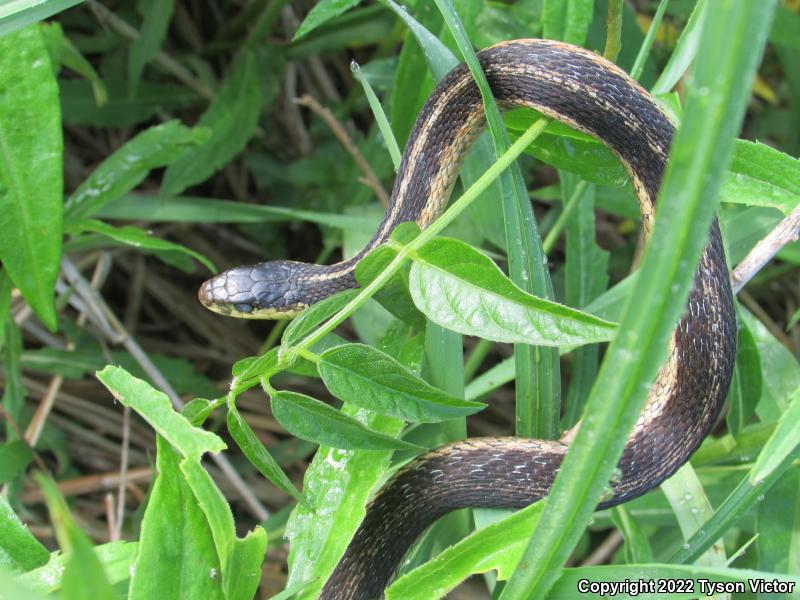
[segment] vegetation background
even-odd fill
[[[423,537],[388,594],[395,598],[481,598],[574,597],[577,580],[706,579],[722,582],[762,577],[800,584],[800,327],[800,243],[790,243],[738,293],[739,352],[725,420],[672,481],[621,508],[592,512],[612,474],[613,460],[641,403],[681,307],[716,200],[731,267],[788,214],[796,218],[800,187],[800,3],[747,0],[445,0],[427,1],[291,0],[14,0],[0,4],[0,340],[3,356],[0,449],[0,595],[7,597],[312,598],[318,591],[356,527],[372,490],[420,449],[467,436],[516,434],[551,439],[576,422],[587,402],[596,418],[577,441],[587,458],[559,480],[555,501],[514,514],[485,510],[451,514]],[[487,103],[491,126],[464,167],[453,210],[422,238],[410,227],[396,233],[394,247],[370,256],[358,276],[379,293],[344,294],[286,325],[225,319],[204,309],[195,299],[198,285],[218,269],[277,257],[329,263],[360,249],[380,221],[398,157],[422,103],[442,74],[477,48],[520,37],[558,38],[603,53],[653,91],[675,120],[687,124],[676,142],[658,227],[660,252],[645,253],[633,189],[613,155],[590,138],[523,110],[498,118]],[[442,289],[496,301],[497,311],[525,313],[497,330],[431,306]],[[523,289],[616,322],[625,333],[607,350],[615,325],[518,295],[487,254]],[[556,337],[530,341],[519,333],[545,321]],[[591,388],[605,355],[613,381]],[[629,296],[644,319],[636,325],[622,311]],[[470,187],[485,171],[492,182],[480,193]],[[457,278],[453,265],[467,262],[475,275]],[[671,588],[651,597],[683,597]],[[429,239],[440,232],[464,242]],[[451,254],[436,262],[435,247]]]

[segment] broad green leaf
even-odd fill
[[[22,28],[28,25],[45,19],[82,2],[84,0],[10,0],[0,4],[0,36],[5,36],[11,32]]]
[[[773,5],[754,2],[714,1],[714,18],[704,20],[693,78],[687,87],[687,99],[683,122],[673,142],[656,209],[656,226],[646,248],[631,296],[615,339],[609,347],[584,411],[593,418],[583,421],[550,492],[541,518],[516,571],[500,595],[501,600],[516,600],[547,595],[587,525],[644,404],[650,386],[667,352],[668,340],[681,313],[712,220],[724,170],[732,153],[734,140],[740,126],[752,79],[765,42]]]
[[[131,577],[131,568],[134,562],[138,548],[138,542],[123,542],[119,541],[94,546],[92,549],[97,559],[102,565],[109,582],[113,585],[126,581]],[[16,577],[19,582],[42,594],[51,594],[61,587],[61,577],[70,555],[55,552],[49,555],[50,560],[45,565],[26,572]]]
[[[760,359],[754,338],[745,321],[737,318],[738,331],[737,340],[738,340],[736,360],[734,374],[728,397],[728,412],[726,416],[726,421],[729,431],[736,437],[742,430],[754,413],[762,392],[762,376]]]
[[[701,482],[690,463],[685,463],[672,476],[661,484],[660,488],[666,497],[674,513],[684,540],[689,539],[713,514],[713,509]],[[705,566],[714,566],[723,567],[728,563],[723,545],[714,545],[702,556],[695,563]]]
[[[285,536],[289,541],[289,573],[287,587],[304,586],[303,592],[297,595],[298,600],[314,600],[337,563],[365,514],[365,506],[373,490],[383,479],[393,452],[368,450],[341,450],[321,445],[305,475],[304,493],[311,508],[298,505],[287,523]],[[401,421],[345,405],[341,412],[356,419],[364,426],[390,436],[398,436],[404,427]]]
[[[800,445],[800,401],[800,388],[798,388],[790,398],[789,405],[782,415],[774,432],[761,452],[750,474],[750,483],[756,483],[765,478],[791,453]]]
[[[143,229],[133,226],[115,227],[94,219],[88,219],[77,223],[69,229],[73,231],[84,232],[88,231],[98,233],[120,243],[156,253],[176,253],[188,256],[193,258],[205,266],[210,272],[215,273],[217,270],[214,264],[205,256],[180,244],[173,243],[153,236]]]
[[[227,565],[225,585],[227,600],[250,600],[255,598],[259,587],[268,539],[265,529],[260,525],[246,534],[244,538],[239,538],[235,540],[233,551]]]
[[[320,324],[336,313],[348,303],[357,294],[357,290],[345,290],[313,305],[304,311],[288,325],[282,336],[282,345],[287,346],[292,346],[298,343],[316,328]]]
[[[131,375],[122,368],[109,365],[97,373],[97,377],[120,403],[133,409],[148,422],[153,429],[162,436],[185,457],[198,461],[203,453],[208,452],[214,453],[222,451],[228,446],[215,434],[192,426],[186,418],[174,410],[167,395],[151,386],[146,382]]]
[[[756,542],[758,554],[758,566],[764,570],[800,577],[800,513],[800,470],[795,468],[786,472],[769,492],[761,497],[762,501],[757,504],[756,519],[756,530],[759,534]],[[796,597],[800,589],[795,588],[794,593],[785,595],[786,598]],[[761,594],[761,598],[780,597],[779,595]]]
[[[227,427],[231,436],[250,462],[260,473],[277,487],[300,502],[304,502],[303,496],[297,489],[247,423],[241,416],[236,407],[234,402],[228,402]]]
[[[353,418],[314,398],[293,392],[277,391],[271,395],[272,410],[275,418],[286,430],[299,438],[342,449],[386,450],[391,449],[422,450],[420,447],[369,429]]]
[[[800,13],[791,11],[788,4],[778,7],[770,34],[769,39],[773,44],[777,44],[795,48],[800,48],[800,39],[798,39],[797,32],[800,31]]]
[[[334,396],[347,403],[412,422],[435,422],[475,413],[483,408],[485,404],[462,400],[428,384],[390,356],[374,348],[361,344],[347,344],[333,348],[322,353],[318,366],[320,374],[327,388]]]
[[[500,579],[506,579],[513,571],[542,512],[543,504],[538,502],[480,530],[473,533],[463,540],[447,549],[431,560],[395,581],[386,591],[387,600],[434,600],[442,597],[471,575],[496,570]]]
[[[232,512],[225,498],[209,474],[202,466],[199,461],[191,458],[185,458],[180,464],[180,469],[206,518],[212,535],[221,567],[222,587],[225,598],[252,598],[260,580],[262,563],[267,541],[265,531],[259,525],[244,538],[237,538]],[[211,571],[208,575],[213,578],[220,575]]]
[[[709,548],[719,540],[722,535],[738,522],[759,502],[776,482],[786,473],[793,468],[793,464],[800,454],[800,445],[783,457],[781,462],[762,479],[758,480],[755,484],[751,483],[749,475],[741,479],[735,488],[718,507],[714,513],[700,528],[670,559],[672,563],[690,563],[695,561]],[[769,441],[760,453],[769,445]],[[762,433],[759,427],[758,435]],[[741,435],[740,440],[745,436]]]
[[[548,39],[554,39],[580,46],[584,44],[589,26],[592,22],[593,14],[594,0],[544,0],[542,11],[543,36]]]
[[[4,484],[14,479],[23,472],[32,459],[33,454],[30,448],[23,440],[15,439],[0,445],[0,484]],[[0,566],[4,562],[0,558]]]
[[[38,593],[29,585],[20,582],[18,578],[13,577],[4,569],[0,568],[0,597],[13,599],[38,600],[44,600],[44,596]]]
[[[52,331],[57,325],[54,299],[55,281],[60,267],[61,249],[63,193],[63,144],[58,89],[46,48],[37,25],[0,37],[0,256],[4,269],[41,320]]]
[[[73,600],[113,600],[117,597],[105,574],[102,564],[93,551],[91,542],[85,533],[75,523],[63,498],[54,482],[44,475],[38,474],[36,479],[43,492],[60,548],[68,556],[61,579],[61,587],[64,597]]]
[[[48,551],[30,532],[17,516],[4,496],[0,494],[0,568],[13,572],[23,572],[31,570],[46,564],[50,556]]]
[[[653,551],[650,545],[649,539],[629,510],[624,505],[620,505],[611,509],[611,517],[613,522],[624,538],[625,562],[631,564],[636,563],[653,562]]]
[[[723,188],[723,200],[733,202],[739,202],[753,206],[769,206],[777,208],[786,215],[800,203],[800,160],[765,144],[743,140],[737,140],[729,170],[729,174]]]
[[[160,436],[156,436],[157,448],[156,463],[158,474],[151,489],[141,526],[138,551],[135,561],[136,568],[132,575],[129,590],[129,600],[149,599],[158,597],[167,600],[194,597],[199,598],[220,599],[224,598],[221,582],[220,563],[205,515],[179,467],[181,455]]]
[[[747,325],[755,340],[759,355],[763,375],[761,398],[756,410],[758,417],[763,421],[777,421],[785,411],[788,406],[788,400],[800,385],[800,364],[795,356],[765,327],[763,323],[745,308],[740,305],[740,316]]]
[[[211,136],[198,148],[190,151],[168,166],[161,187],[162,195],[169,196],[178,194],[191,185],[202,182],[227,163],[243,149],[255,130],[263,99],[258,61],[254,52],[243,48],[238,55],[231,72],[226,78],[207,111],[201,117],[197,125],[211,129]]]
[[[362,0],[320,0],[310,11],[298,28],[292,39],[295,41],[327,22],[359,4]]]
[[[190,148],[208,138],[208,131],[200,128],[190,129],[175,121],[169,122],[149,128],[130,140],[101,163],[92,173],[68,198],[65,207],[65,217],[68,223],[74,223],[92,216],[109,203],[118,199],[138,185],[149,173],[152,169],[165,166],[173,162]]]
[[[563,344],[583,344],[609,340],[614,336],[615,324],[565,306],[527,294],[511,282],[489,258],[460,241],[441,238],[428,243],[416,253],[410,275],[411,294],[417,307],[431,320],[448,329],[500,342],[529,343],[552,346]]]
[[[138,12],[144,17],[138,36],[130,45],[128,56],[128,82],[132,95],[135,93],[145,67],[157,54],[166,34],[174,9],[175,4],[174,0],[138,0],[137,5]]]

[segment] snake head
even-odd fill
[[[310,305],[305,299],[303,282],[307,265],[297,262],[280,260],[233,268],[217,275],[203,283],[198,292],[198,298],[203,305],[214,312],[227,316],[251,319],[289,319],[294,317]]]

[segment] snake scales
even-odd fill
[[[448,512],[462,508],[521,508],[547,495],[568,447],[569,431],[558,442],[508,437],[470,439],[450,444],[421,456],[401,471],[374,497],[364,520],[322,591],[323,600],[367,600],[380,597],[410,546],[429,525]],[[253,318],[289,317],[332,293],[355,286],[353,271],[360,257],[385,240],[399,222],[415,221],[423,228],[444,209],[466,150],[486,123],[480,93],[464,64],[456,68],[440,82],[421,111],[407,145],[384,220],[369,245],[354,258],[329,267],[281,260],[232,269],[203,284],[199,296],[204,305],[222,314]],[[709,432],[720,413],[729,385],[736,349],[736,325],[727,268],[717,221],[712,224],[683,316],[672,336],[668,361],[658,375],[617,467],[621,476],[610,484],[614,494],[600,505],[611,506],[635,498],[661,483],[687,460]],[[584,49],[546,40],[518,40],[498,44],[478,54],[499,107],[527,106],[600,139],[618,156],[634,184],[646,233],[653,227],[653,211],[674,129],[650,95],[615,65]]]

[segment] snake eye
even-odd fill
[[[250,304],[246,303],[236,303],[238,304],[234,304],[234,308],[238,311],[242,313],[248,313],[252,312],[253,308],[254,307]]]

